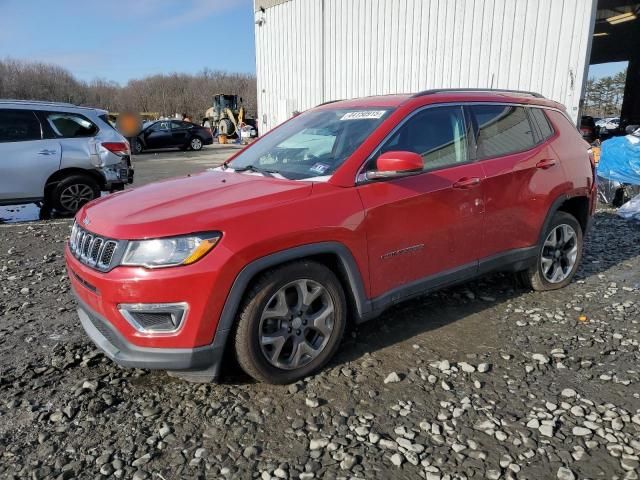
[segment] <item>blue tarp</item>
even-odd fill
[[[604,178],[624,183],[636,185],[640,185],[640,138],[633,135],[614,137],[602,143],[601,154],[597,169],[597,175]]]

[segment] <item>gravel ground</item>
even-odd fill
[[[542,294],[517,289],[510,275],[496,275],[405,303],[348,334],[336,359],[319,375],[290,386],[277,387],[252,383],[231,366],[222,384],[190,384],[168,377],[165,373],[122,369],[109,361],[87,341],[77,319],[61,255],[71,222],[67,220],[0,226],[0,478],[263,478],[418,478],[435,479],[478,478],[559,479],[638,478],[640,447],[640,225],[620,220],[609,211],[600,211],[589,235],[583,264],[575,281],[564,290]]]

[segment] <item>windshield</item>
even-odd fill
[[[236,157],[229,166],[236,170],[251,170],[258,173],[277,174],[289,179],[301,180],[317,177],[327,177],[333,174],[336,170],[389,114],[390,109],[377,108],[375,109],[344,109],[313,111],[306,112],[291,120]]]

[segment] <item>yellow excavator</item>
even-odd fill
[[[236,95],[222,94],[216,94],[214,97],[213,106],[206,111],[205,115],[209,120],[215,135],[221,135],[232,136],[238,133],[240,128],[247,122],[245,115],[245,111],[242,105],[242,99]]]

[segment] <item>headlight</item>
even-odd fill
[[[121,264],[131,266],[141,266],[150,268],[165,267],[192,264],[207,254],[217,243],[221,237],[220,233],[214,232],[177,237],[135,241],[130,241],[123,257]]]

